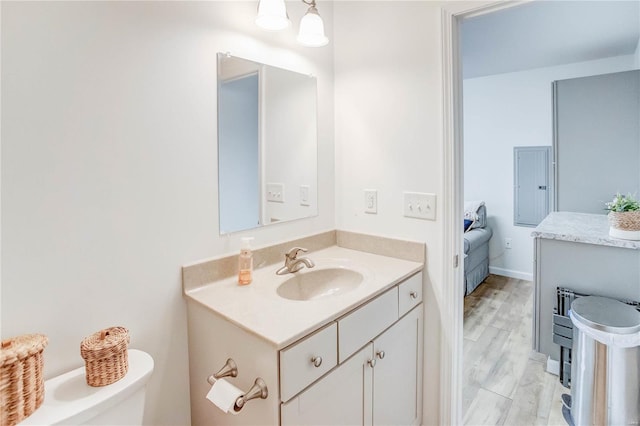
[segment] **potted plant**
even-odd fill
[[[629,194],[625,196],[617,193],[611,202],[605,203],[606,208],[609,212],[608,216],[610,227],[609,235],[616,238],[631,240],[640,240],[640,202]]]

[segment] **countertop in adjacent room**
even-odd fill
[[[640,250],[640,241],[635,241],[613,238],[609,236],[609,227],[607,215],[594,214],[571,212],[551,212],[535,229],[531,235],[536,238],[551,239],[580,243],[617,247],[631,249]]]

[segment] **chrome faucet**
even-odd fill
[[[308,250],[304,248],[298,247],[294,247],[288,251],[285,255],[285,265],[276,271],[276,275],[285,275],[285,274],[298,272],[300,270],[305,266],[308,268],[312,268],[316,265],[312,260],[306,257],[297,257],[299,252],[307,252]]]

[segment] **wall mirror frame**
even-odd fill
[[[317,125],[317,80],[312,76],[233,56],[227,53],[217,53],[218,123],[218,180],[219,226],[220,234],[228,234],[286,221],[316,216],[318,212],[317,197],[317,160],[318,156]]]

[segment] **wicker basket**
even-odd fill
[[[43,351],[48,342],[48,338],[40,333],[20,336],[2,341],[2,349],[0,353],[0,425],[5,426],[13,426],[33,413],[44,402]]]
[[[608,215],[609,223],[611,227],[617,229],[625,231],[640,231],[640,211],[616,212],[611,211]]]
[[[96,387],[108,385],[117,381],[126,375],[128,368],[128,354],[127,349],[130,339],[129,334],[127,329],[123,327],[111,327],[95,333],[87,337],[81,342],[80,351],[86,365],[86,380],[88,385]]]

